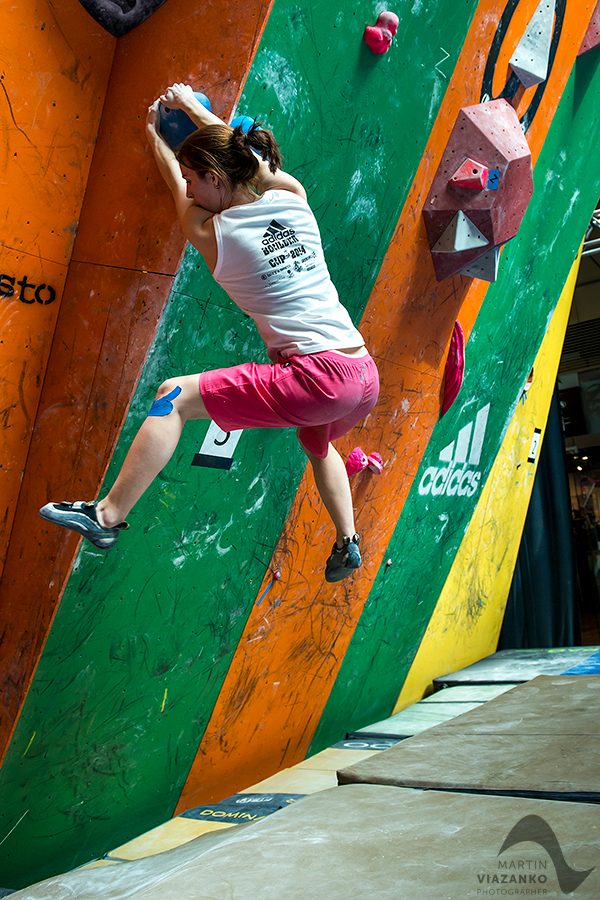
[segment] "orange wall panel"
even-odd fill
[[[240,6],[232,0],[169,0],[149,18],[118,40],[72,258],[36,421],[37,400],[31,407],[27,430],[33,437],[25,471],[25,453],[14,467],[16,479],[23,481],[1,585],[5,605],[0,609],[0,654],[3,680],[9,685],[0,705],[0,750],[6,748],[80,543],[76,536],[48,530],[37,511],[47,500],[74,496],[89,500],[99,490],[169,294],[185,247],[172,202],[145,139],[146,108],[173,81],[188,81],[210,95],[213,86],[219,102],[214,111],[228,118],[237,102],[273,0],[260,0]],[[94,21],[72,0],[78,16]],[[77,134],[79,151],[90,146]],[[106,36],[112,48],[116,39]]]
[[[44,1],[37,3],[24,2],[0,12],[2,50],[9,63],[0,77],[0,170],[3,184],[0,205],[0,382],[3,386],[0,401],[0,572],[4,561],[46,365],[75,236],[116,42],[86,13],[77,0],[68,0],[57,7]]]
[[[227,121],[239,97],[249,65],[261,34],[273,0],[257,0],[239,5],[229,0],[209,0],[191,3],[186,0],[167,0],[143,25],[121,38],[117,50],[94,162],[94,176],[89,183],[75,253],[78,260],[174,274],[177,270],[184,244],[179,226],[174,216],[170,193],[160,178],[146,144],[145,133],[146,109],[168,84],[178,81],[188,82],[208,96],[214,113]]]

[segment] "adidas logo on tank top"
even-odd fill
[[[286,231],[286,226],[280,224],[277,220],[273,219],[263,237],[268,237],[274,235],[280,235],[280,233]]]
[[[270,223],[262,238],[263,252],[265,256],[299,242],[294,229],[281,224],[277,220],[273,219]]]

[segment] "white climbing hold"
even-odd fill
[[[464,269],[459,273],[466,276],[477,278],[492,283],[496,281],[499,267],[500,247],[494,247],[477,259]]]
[[[486,246],[490,243],[476,226],[463,212],[459,211],[450,223],[440,238],[432,249],[432,252],[458,252]]]
[[[553,29],[554,11],[554,2],[549,0],[543,0],[539,4],[531,19],[523,36],[510,60],[510,65],[522,84],[527,88],[545,81],[547,77]]]

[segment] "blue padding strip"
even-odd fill
[[[560,674],[564,675],[589,675],[600,674],[600,650]]]
[[[173,411],[173,405],[171,401],[175,399],[181,393],[181,389],[178,385],[169,394],[154,401],[147,416],[165,416]]]

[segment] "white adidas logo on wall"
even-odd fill
[[[479,487],[481,474],[476,468],[480,461],[490,407],[488,404],[477,413],[475,420],[469,423],[460,430],[457,439],[453,441],[442,450],[439,456],[440,461],[447,465],[427,467],[419,485],[419,495],[473,496]]]

